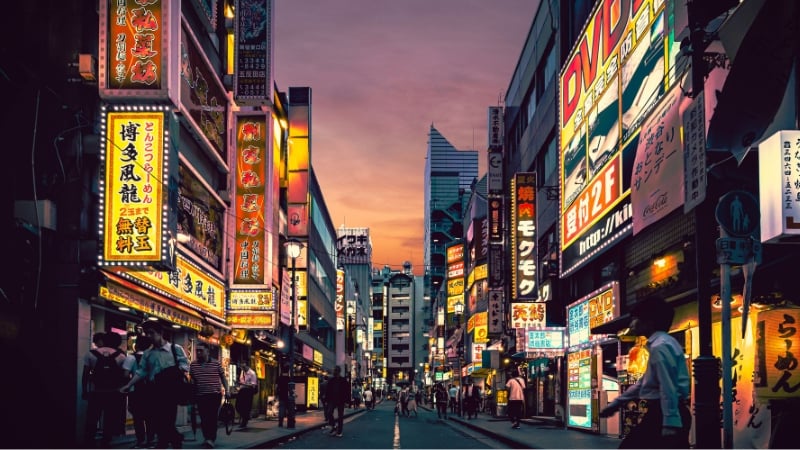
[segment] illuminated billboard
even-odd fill
[[[536,175],[532,173],[517,173],[512,181],[511,236],[512,251],[511,258],[512,272],[512,300],[537,300],[538,296],[536,266],[538,255],[536,249],[537,240],[536,229]]]
[[[177,222],[177,232],[188,240],[184,244],[195,255],[218,271],[222,272],[222,252],[226,207],[215,191],[195,172],[186,166],[179,165],[179,184]]]
[[[177,85],[179,62],[177,49],[169,44],[177,41],[180,27],[180,12],[179,3],[161,0],[151,0],[146,2],[110,0],[101,0],[99,4],[100,22],[99,32],[98,71],[99,94],[103,99],[135,98],[139,100],[170,99],[177,105],[178,91]]]
[[[102,142],[101,161],[104,171],[103,181],[100,185],[100,238],[101,246],[98,264],[102,266],[118,265],[145,271],[151,267],[172,268],[174,264],[177,233],[176,226],[177,188],[172,196],[169,187],[171,183],[177,184],[175,177],[177,158],[173,157],[174,150],[170,142],[170,129],[174,123],[173,115],[167,107],[127,106],[123,112],[114,106],[110,112],[104,106],[101,127]]]
[[[559,98],[559,135],[561,191],[560,235],[561,251],[561,276],[568,275],[612,245],[630,234],[632,229],[632,216],[630,200],[630,180],[641,124],[666,89],[668,81],[670,46],[662,0],[600,0],[596,5],[560,73]]]
[[[235,115],[236,146],[235,199],[235,246],[232,250],[234,261],[233,285],[265,285],[265,224],[266,164],[268,141],[267,116],[262,113],[254,115]]]
[[[237,0],[235,5],[236,17],[234,28],[235,39],[234,56],[234,100],[241,105],[269,105],[272,97],[272,79],[273,41],[272,37],[273,19],[273,0]]]
[[[620,314],[620,295],[618,282],[612,282],[607,284],[567,306],[568,347],[582,346],[605,336],[602,335],[591,335],[591,329],[617,318]]]

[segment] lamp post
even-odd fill
[[[291,429],[295,428],[296,396],[295,398],[294,367],[295,332],[296,318],[296,259],[300,256],[302,243],[294,238],[290,238],[284,244],[288,255],[291,259],[291,316],[289,334],[289,370],[288,397],[289,399],[287,407],[287,428]]]
[[[458,409],[459,416],[463,416],[463,398],[464,388],[462,380],[462,364],[461,360],[462,356],[462,347],[464,338],[462,330],[459,341],[457,343],[457,364],[458,370],[457,370],[459,382]],[[456,324],[456,330],[460,330],[461,324],[461,318],[464,312],[464,304],[460,299],[454,306],[454,313],[457,321]]]

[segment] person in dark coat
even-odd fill
[[[330,434],[341,438],[343,431],[343,423],[344,409],[345,405],[349,399],[351,393],[348,381],[341,376],[341,368],[337,365],[334,369],[334,376],[328,382],[326,393],[326,398],[332,410],[329,424],[332,428]],[[334,422],[333,414],[333,410],[337,411],[337,415],[336,422]]]
[[[287,415],[287,408],[289,400],[289,377],[287,374],[288,369],[284,367],[277,380],[276,387],[276,393],[279,402],[278,423],[278,427],[283,427],[283,423],[284,419]]]

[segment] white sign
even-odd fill
[[[761,243],[783,243],[790,239],[794,242],[798,242],[797,237],[800,233],[800,130],[783,130],[774,134],[762,142],[758,147],[759,163],[759,195],[761,218]]]
[[[291,295],[291,274],[284,268],[281,286],[280,305],[280,322],[288,326],[292,324],[291,319],[292,312]]]
[[[684,172],[683,149],[681,137],[681,119],[678,113],[682,92],[678,86],[662,99],[643,125],[639,138],[631,179],[631,198],[633,213],[633,231],[634,235],[653,223],[663,218],[669,213],[684,203]]]
[[[706,152],[704,96],[699,96],[692,100],[681,114],[683,123],[684,137],[684,189],[685,195],[683,211],[687,213],[705,200],[707,183],[706,170]]]

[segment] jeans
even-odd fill
[[[241,421],[240,426],[246,426],[250,418],[252,408],[253,398],[255,393],[255,389],[248,387],[243,387],[239,389],[236,401],[236,408],[240,415]]]
[[[278,422],[280,427],[282,427],[284,422],[284,418],[288,415],[287,414],[288,399],[285,399],[281,398],[280,400],[279,398],[278,413]]]
[[[133,418],[133,422],[137,443],[143,444],[155,442],[155,430],[152,417],[152,396],[145,381],[140,381],[129,395],[128,399],[129,409]]]
[[[513,425],[519,425],[521,420],[523,416],[524,405],[522,400],[508,400],[508,415]]]
[[[87,445],[93,446],[98,422],[102,415],[103,421],[103,442],[108,443],[114,435],[119,435],[124,434],[125,400],[123,394],[116,392],[94,392],[89,394],[84,435]]]

